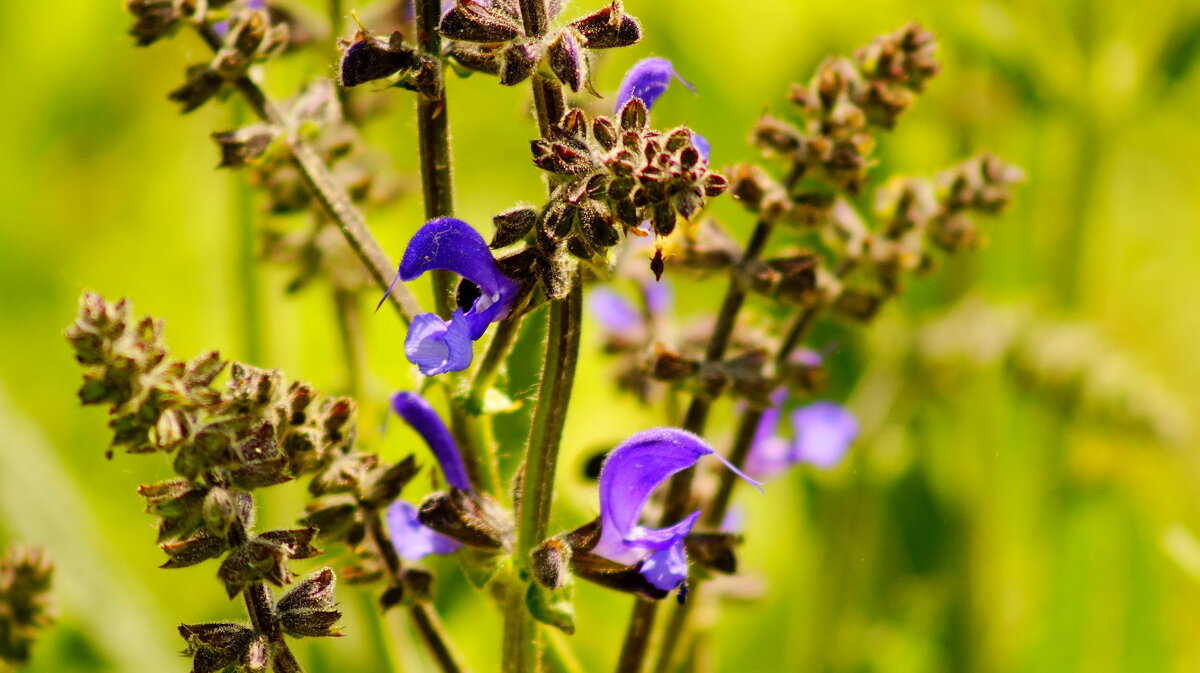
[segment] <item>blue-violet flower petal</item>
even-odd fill
[[[391,399],[391,409],[419,434],[432,451],[442,470],[448,485],[464,491],[472,491],[472,486],[461,453],[450,431],[435,410],[422,396],[414,392],[402,391],[394,394]]]
[[[744,479],[759,488],[760,483],[739,472],[697,435],[675,428],[657,428],[635,434],[611,452],[602,468],[599,487],[601,515],[601,535],[592,553],[619,563],[631,565],[641,562],[643,575],[658,588],[665,590],[674,589],[687,576],[683,542],[700,514],[695,512],[676,524],[660,529],[648,529],[638,523],[645,505],[652,492],[670,476],[693,465],[704,455],[715,455]]]
[[[396,551],[404,559],[416,561],[430,554],[446,555],[455,552],[462,544],[421,524],[418,518],[418,509],[409,502],[398,500],[389,507],[386,513],[386,522]]]
[[[842,406],[830,401],[818,401],[794,411],[791,417],[795,438],[791,453],[792,462],[806,462],[825,469],[833,467],[839,463],[858,434],[859,426],[854,416]]]
[[[678,79],[684,86],[694,90],[692,86],[675,72],[669,60],[657,57],[650,57],[637,62],[626,74],[620,87],[616,101],[616,109],[620,110],[632,97],[639,97],[649,110],[657,99],[666,91],[672,79]]]

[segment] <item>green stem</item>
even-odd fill
[[[239,177],[234,185],[238,275],[238,284],[241,290],[242,323],[245,353],[248,362],[260,365],[265,363],[262,322],[263,316],[257,265],[255,231],[256,221],[253,194],[249,185]],[[245,107],[239,104],[233,106],[233,125],[239,127],[245,123]]]
[[[337,183],[315,150],[306,142],[289,129],[284,118],[256,83],[246,75],[233,82],[235,87],[260,119],[274,125],[285,133],[292,160],[309,190],[342,233],[379,288],[386,291],[395,274],[393,265],[379,244],[371,234],[362,215]],[[397,284],[389,295],[390,302],[406,324],[421,311],[416,299],[405,285]],[[221,39],[208,23],[194,25],[204,41],[215,51],[221,48]]]
[[[242,592],[245,605],[254,631],[266,639],[269,648],[272,670],[276,673],[304,673],[302,668],[290,650],[281,630],[270,591],[260,580],[248,585]],[[228,534],[229,545],[235,548],[245,543],[249,538],[249,533],[243,520],[236,516]]]
[[[518,530],[514,561],[515,572],[507,587],[502,672],[507,673],[528,673],[537,670],[540,647],[536,625],[524,603],[524,588],[529,576],[529,563],[532,550],[547,537],[558,454],[578,358],[582,312],[582,279],[578,269],[568,296],[551,304],[543,370],[537,402],[533,415],[517,505]]]
[[[365,356],[361,326],[361,306],[356,292],[342,288],[335,287],[333,291],[335,312],[341,340],[347,376],[347,390],[350,397],[360,398],[362,393],[362,372],[364,368]]]
[[[418,142],[426,220],[454,215],[452,163],[449,145],[448,115],[441,62],[441,40],[437,28],[441,11],[441,0],[416,0],[415,7],[418,45],[421,52],[432,57],[437,64],[438,98],[432,101],[423,95],[417,95]],[[454,276],[450,271],[436,270],[432,275],[436,311],[444,319],[449,319],[454,307]]]

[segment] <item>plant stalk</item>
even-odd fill
[[[515,572],[507,588],[502,673],[530,673],[537,670],[541,644],[537,632],[537,626],[524,602],[524,588],[529,576],[530,552],[547,537],[558,454],[577,363],[582,321],[582,278],[577,270],[569,296],[551,303],[545,354],[545,362],[523,467],[523,480],[516,505],[518,522],[517,541],[514,557]]]
[[[336,224],[379,288],[386,291],[395,275],[394,267],[381,247],[371,234],[363,216],[336,182],[320,157],[310,145],[291,131],[277,108],[268,100],[260,87],[246,75],[233,82],[235,87],[260,119],[277,127],[285,132],[292,160],[309,190],[327,214]],[[408,288],[402,284],[397,284],[389,295],[390,302],[406,325],[420,312],[418,303]],[[208,23],[202,23],[195,26],[204,41],[215,51],[221,48],[222,40]]]
[[[635,603],[618,660],[617,673],[637,673],[642,669],[657,611],[657,602],[638,598]],[[746,294],[738,279],[738,270],[734,269],[705,353],[705,363],[715,363],[723,359],[732,336],[738,314],[744,302]],[[660,525],[671,525],[684,517],[690,504],[695,468],[691,467],[675,474],[669,483]],[[693,397],[686,411],[683,428],[699,435],[704,433],[712,400],[702,393]],[[773,228],[773,223],[759,218],[738,265],[744,265],[758,258],[765,248]]]
[[[449,144],[448,116],[441,59],[441,37],[437,30],[441,9],[440,0],[416,0],[415,7],[418,46],[420,51],[436,60],[439,97],[433,101],[422,95],[417,95],[418,146],[426,220],[454,215],[452,161]],[[432,274],[436,312],[444,319],[449,319],[454,307],[453,287],[454,275],[449,271],[435,270]]]
[[[275,673],[305,673],[290,650],[281,630],[270,591],[262,581],[256,581],[248,585],[242,593],[253,630],[267,640],[272,668]],[[242,545],[249,539],[245,524],[240,517],[235,517],[228,534],[230,546],[235,547]]]
[[[442,673],[465,673],[466,669],[462,662],[461,657],[454,648],[435,611],[428,604],[421,602],[413,602],[407,609],[411,620],[426,647]],[[375,545],[380,556],[384,559],[386,571],[391,582],[398,585],[402,582],[402,563],[383,525],[379,511],[373,508],[364,508],[364,517],[368,535]]]
[[[699,590],[703,584],[702,580],[696,579],[689,584],[689,598],[687,602],[676,606],[664,631],[654,669],[654,673],[666,673],[671,670],[672,660],[684,634],[692,608],[700,598]],[[739,469],[743,468],[749,455],[759,424],[764,413],[763,409],[747,408],[740,417],[728,461]],[[732,470],[723,470],[720,475],[717,488],[701,519],[702,528],[717,529],[728,511],[734,489],[740,480]],[[820,303],[807,307],[795,316],[789,325],[775,355],[776,366],[784,362],[806,337],[822,307]]]

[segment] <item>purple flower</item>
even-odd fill
[[[447,321],[432,313],[418,315],[410,326],[405,345],[406,357],[427,376],[466,369],[473,361],[472,342],[484,334],[489,324],[507,317],[519,290],[519,285],[501,272],[482,236],[464,221],[454,218],[445,217],[430,220],[412,238],[400,264],[397,280],[410,281],[431,270],[447,270],[458,274],[479,290],[469,309],[458,308]]]
[[[430,554],[444,555],[453,553],[461,547],[460,543],[421,524],[419,520],[417,507],[406,501],[398,500],[389,507],[386,513],[386,522],[396,551],[403,559],[416,561]]]
[[[619,111],[632,97],[639,97],[649,110],[658,99],[666,91],[673,79],[677,79],[685,86],[694,92],[694,87],[675,72],[672,64],[669,60],[657,57],[649,57],[638,62],[627,71],[618,92],[615,109]],[[693,131],[691,135],[692,143],[707,162],[710,155],[711,146],[705,137]]]
[[[841,461],[850,445],[858,435],[859,425],[854,416],[842,406],[830,401],[818,401],[793,411],[791,418],[795,438],[792,448],[792,457],[797,462],[806,462],[824,469],[832,468]]]
[[[823,400],[795,409],[790,416],[794,437],[790,442],[776,432],[786,391],[781,389],[772,396],[773,406],[764,411],[758,426],[746,464],[746,472],[762,479],[770,478],[798,463],[808,463],[823,469],[832,468],[839,463],[858,434],[858,424],[853,415],[842,406],[830,401]]]
[[[639,97],[649,110],[657,99],[666,91],[673,79],[677,79],[685,86],[694,91],[694,88],[674,71],[672,64],[669,60],[657,57],[651,57],[639,61],[627,71],[619,90],[616,102],[616,109],[620,110],[632,97]]]
[[[391,399],[392,410],[417,432],[427,444],[436,458],[449,485],[464,491],[472,492],[472,487],[459,449],[451,433],[440,417],[428,402],[417,393],[402,391],[394,394]]]
[[[638,524],[642,511],[652,492],[670,476],[692,466],[704,455],[715,455],[745,480],[759,488],[760,483],[741,473],[696,435],[676,428],[659,428],[641,432],[631,437],[610,453],[601,471],[599,490],[601,517],[601,535],[591,553],[625,565],[640,564],[640,572],[656,588],[667,592],[675,588],[688,576],[684,542],[700,513],[694,512],[676,524],[660,529],[649,529]]]
[[[606,287],[597,287],[591,291],[589,299],[590,308],[603,330],[609,334],[628,339],[636,339],[643,331],[643,318],[632,303],[613,290]]]

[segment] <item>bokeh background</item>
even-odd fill
[[[691,124],[711,140],[717,165],[755,158],[744,139],[760,112],[784,112],[788,84],[806,79],[823,56],[846,53],[913,18],[939,36],[944,72],[879,149],[880,173],[929,174],[985,149],[1023,167],[1029,177],[1008,213],[987,224],[987,245],[944,265],[866,327],[823,323],[813,342],[837,345],[828,393],[859,414],[864,431],[845,464],[830,472],[800,469],[769,485],[766,497],[742,493],[748,538],[740,559],[748,580],[705,637],[701,671],[1192,671],[1200,667],[1200,473],[1193,419],[1200,408],[1200,234],[1200,4],[1179,0],[1143,5],[1115,0],[710,2],[627,0],[626,8],[644,22],[646,41],[608,56],[597,66],[597,89],[612,96],[626,67],[648,54],[668,57],[699,94],[676,90],[655,107],[656,120]],[[134,486],[170,474],[157,457],[103,456],[109,438],[103,410],[77,406],[79,371],[62,336],[83,289],[132,298],[138,311],[166,318],[168,340],[180,358],[213,348],[337,392],[347,389],[331,292],[321,281],[288,296],[289,269],[269,264],[257,271],[262,340],[251,346],[243,317],[246,284],[238,263],[246,211],[255,227],[268,219],[243,200],[242,175],[219,171],[210,132],[232,127],[239,111],[217,103],[183,118],[165,98],[190,62],[207,59],[203,45],[190,34],[143,49],[133,47],[121,2],[0,3],[0,56],[10,88],[0,119],[0,543],[43,544],[57,562],[58,625],[37,645],[31,671],[183,671],[176,624],[242,617],[217,586],[213,564],[166,572]],[[483,76],[448,84],[459,212],[485,229],[489,215],[543,192],[526,146],[533,133],[526,88],[502,89]],[[588,329],[561,471],[556,527],[576,526],[596,511],[594,490],[580,467],[589,452],[662,420],[615,391],[597,331]],[[369,593],[343,588],[348,637],[299,648],[311,671],[430,671],[401,614],[372,618]],[[403,328],[388,311],[370,315],[371,293],[360,296],[367,347],[360,420],[364,445],[391,458],[426,449],[398,423],[382,433],[387,393],[417,383],[402,353]],[[467,586],[452,563],[435,562],[441,612],[476,671],[497,667],[499,619],[490,603]],[[579,588],[578,633],[570,641],[590,671],[610,670],[632,599],[585,585]],[[370,92],[393,108],[364,131],[410,191],[417,166],[412,97],[391,90]],[[369,211],[370,225],[394,259],[421,220],[419,193],[408,192],[392,206]],[[289,96],[302,81],[333,74],[329,55],[307,54],[272,64],[264,77],[273,96]],[[286,526],[303,504],[298,486],[265,500],[265,523]],[[681,317],[712,311],[716,292],[677,289]],[[734,205],[719,202],[713,212],[742,233],[751,223]],[[727,445],[730,415],[722,413],[711,434],[718,447]],[[320,23],[322,3],[285,3]],[[568,17],[596,4],[575,0]]]

